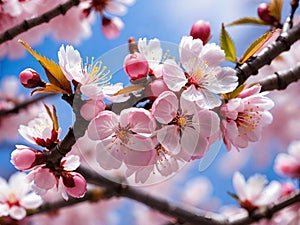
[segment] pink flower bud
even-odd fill
[[[102,19],[102,32],[106,38],[111,39],[113,39],[119,36],[120,32],[123,28],[124,26],[124,22],[123,24],[122,20],[117,17],[111,18],[111,19],[104,17]]]
[[[156,79],[147,86],[146,91],[146,97],[152,100],[154,100],[163,92],[169,90],[167,86],[163,80],[164,79]]]
[[[43,156],[43,153],[39,151],[26,147],[25,146],[21,148],[19,145],[16,150],[14,150],[11,154],[11,162],[17,169],[22,170],[26,170],[30,169],[34,166],[37,165],[38,159],[42,157],[38,157],[40,156],[38,155]]]
[[[124,68],[127,75],[133,80],[135,80],[143,78],[147,76],[149,72],[149,65],[147,60],[142,54],[135,52],[135,53],[127,55],[124,60]]]
[[[198,39],[197,38],[202,40],[203,44],[206,44],[210,38],[211,37],[210,24],[211,23],[202,20],[198,20],[198,21],[194,23],[192,27],[190,33],[190,37],[191,35],[194,39]]]
[[[31,168],[33,163],[34,163],[35,159],[35,152],[29,149],[25,149],[23,150],[16,150],[11,153],[11,162],[17,169],[22,170],[26,170]]]
[[[20,73],[20,81],[23,86],[27,88],[34,88],[42,86],[45,86],[45,84],[41,79],[39,75],[35,70],[29,68],[24,70]]]
[[[86,181],[84,177],[81,174],[77,173],[69,173],[65,176],[63,176],[63,184],[65,185],[65,189],[68,194],[73,197],[78,198],[83,197],[86,191],[87,187]]]
[[[269,6],[267,3],[261,3],[258,7],[257,11],[259,18],[263,20],[265,22],[269,24],[273,24],[276,20],[270,13],[269,8],[268,10]]]

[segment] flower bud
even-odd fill
[[[68,194],[73,197],[78,198],[83,197],[86,191],[87,187],[86,181],[82,175],[78,173],[76,173],[72,172],[74,173],[69,173],[65,176],[61,177],[63,178],[63,184],[65,185],[65,189]]]
[[[39,75],[35,70],[28,68],[24,70],[20,73],[20,81],[23,86],[27,88],[34,88],[38,87],[45,86],[45,84],[41,79]]]
[[[198,20],[198,21],[194,23],[192,27],[190,33],[190,37],[191,35],[194,39],[198,39],[197,38],[202,40],[203,44],[206,44],[209,40],[211,36],[210,26],[209,22],[204,21],[202,20]]]
[[[149,72],[149,65],[147,59],[141,54],[137,52],[134,53],[130,54],[129,54],[125,57],[124,62],[124,69],[127,75],[133,80],[135,80],[143,78],[147,76]]]
[[[45,157],[43,153],[39,151],[35,150],[32,149],[25,146],[17,146],[17,149],[12,152],[11,155],[11,162],[17,169],[22,170],[26,170],[30,169],[35,166],[42,163],[45,159]]]
[[[123,28],[124,26],[124,22],[123,24],[122,20],[117,17],[111,18],[111,19],[104,17],[102,17],[102,32],[106,38],[111,39],[113,39],[119,36],[120,32]]]
[[[156,79],[147,86],[146,91],[146,97],[152,100],[154,100],[163,92],[169,90],[163,79]]]
[[[266,3],[261,3],[258,7],[257,12],[260,19],[269,24],[273,24],[276,20],[270,13],[269,9],[269,5]]]

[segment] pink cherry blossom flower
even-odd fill
[[[151,137],[152,134],[155,129],[155,121],[149,111],[141,108],[129,108],[121,111],[119,116],[110,111],[101,111],[96,118],[91,121],[87,130],[89,138],[93,140],[99,140],[97,147],[97,160],[101,167],[105,169],[116,169],[120,167],[123,161],[128,164],[135,165],[147,164],[151,154],[146,154],[155,147]]]
[[[152,108],[152,112],[155,118],[163,126],[157,133],[157,138],[163,147],[173,155],[182,154],[188,157],[187,161],[192,157],[200,158],[208,149],[210,142],[210,138],[219,131],[219,117],[214,112],[197,108],[197,106],[181,97],[180,104],[176,95],[173,92],[167,91],[161,94],[154,102]]]
[[[292,178],[299,178],[300,176],[300,141],[294,141],[289,145],[288,149],[288,153],[279,153],[276,157],[275,161],[274,170],[279,174],[291,177]]]
[[[66,200],[68,200],[68,194],[73,197],[78,198],[83,197],[86,191],[86,182],[84,178],[78,173],[72,171],[76,170],[80,164],[80,160],[79,156],[73,155],[69,155],[62,158],[59,166],[51,169],[46,167],[46,165],[40,165],[34,168],[28,175],[30,181],[33,189],[36,193],[40,195],[44,195],[50,190],[55,188],[62,196]]]
[[[257,207],[264,206],[271,204],[277,201],[281,194],[281,184],[277,181],[273,181],[267,186],[267,180],[265,176],[257,174],[251,177],[246,181],[243,175],[239,172],[235,172],[233,178],[233,185],[237,195],[239,203],[241,206],[249,211],[251,211]]]
[[[237,87],[237,77],[235,74],[234,70],[228,67],[220,67],[221,62],[224,60],[225,55],[219,46],[213,43],[204,45],[200,39],[194,39],[190,36],[183,36],[179,45],[179,51],[181,67],[174,60],[170,59],[166,60],[163,65],[163,78],[170,90],[177,92],[183,89],[182,93],[182,97],[189,101],[195,102],[202,108],[210,109],[221,105],[221,100],[215,95],[217,94],[231,92]]]
[[[86,61],[86,64],[82,64],[82,59],[80,55],[79,51],[74,49],[73,46],[67,45],[66,48],[62,45],[58,53],[59,64],[67,79],[71,81],[73,80],[77,81],[80,85],[80,89],[82,93],[92,99],[96,99],[100,96],[107,97],[107,96],[115,93],[123,88],[123,85],[120,83],[113,85],[109,85],[108,81],[112,78],[109,70],[107,70],[107,67],[102,65],[102,61],[98,60],[94,61],[94,58],[90,63]]]
[[[260,138],[262,133],[262,129],[266,126],[272,122],[272,116],[270,112],[268,112],[274,105],[273,101],[267,97],[263,93],[259,93],[261,88],[261,85],[255,85],[250,88],[244,90],[236,97],[238,98],[231,99],[226,103],[222,105],[221,110],[221,115],[225,117],[222,122],[223,130],[224,137],[223,138],[225,144],[228,150],[230,150],[232,145],[238,149],[248,147],[248,142],[257,142]]]
[[[4,179],[0,177],[0,217],[5,216],[9,216],[14,219],[19,220],[25,218],[26,214],[26,209],[35,209],[39,207],[42,203],[41,197],[30,191],[30,185],[27,180],[27,176],[25,173],[17,172],[11,176],[8,183]]]

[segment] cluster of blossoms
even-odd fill
[[[145,38],[138,41],[130,40],[131,53],[124,58],[124,69],[134,86],[123,88],[122,83],[109,84],[110,72],[103,64],[101,60],[83,63],[79,52],[71,46],[61,47],[58,53],[59,65],[66,79],[72,82],[84,97],[80,106],[81,116],[90,122],[87,128],[87,137],[96,143],[96,155],[100,167],[107,170],[125,168],[125,176],[135,175],[135,182],[145,182],[155,169],[165,177],[176,171],[184,164],[192,160],[200,158],[209,150],[210,145],[218,139],[223,138],[228,150],[233,146],[238,149],[247,147],[248,142],[255,142],[259,140],[263,128],[272,121],[272,116],[268,111],[273,105],[272,101],[259,91],[261,86],[257,85],[247,88],[243,86],[237,89],[238,84],[234,69],[227,67],[220,67],[225,58],[224,51],[217,45],[213,43],[206,43],[210,35],[206,35],[205,43],[200,39],[189,36],[184,36],[179,45],[179,64],[173,59],[165,59],[160,41],[156,38],[149,41]],[[107,100],[120,107],[108,108]],[[142,106],[136,107],[140,102]]]
[[[54,110],[51,114],[48,107],[46,112],[39,113],[39,117],[29,122],[28,126],[21,125],[19,131],[19,132],[29,143],[46,148],[46,150],[42,151],[23,145],[16,145],[16,149],[11,154],[11,163],[18,169],[24,171],[31,170],[27,178],[30,183],[32,188],[37,194],[42,195],[46,194],[49,190],[54,189],[61,193],[64,199],[68,199],[68,194],[74,197],[82,197],[86,191],[86,181],[78,172],[72,172],[80,166],[80,160],[79,156],[73,155],[69,155],[61,158],[58,164],[56,164],[47,159],[47,152],[48,152],[57,145],[60,132],[61,132],[57,124],[55,112]]]
[[[134,0],[125,0],[121,1],[109,0],[85,0],[80,2],[78,6],[71,9],[64,15],[58,16],[48,23],[32,29],[18,36],[18,37],[28,41],[29,45],[35,45],[41,42],[45,36],[51,34],[56,39],[62,41],[66,41],[70,43],[77,44],[83,39],[90,37],[92,33],[91,27],[95,19],[95,17],[92,11],[100,13],[102,20],[102,32],[108,39],[115,38],[119,35],[120,31],[124,26],[123,22],[117,17],[109,18],[106,13],[111,14],[124,15],[127,11],[126,5],[130,5],[134,3]],[[65,2],[64,0],[55,0],[51,1],[45,0],[4,0],[0,2],[0,33],[4,33],[8,29],[12,28],[27,19],[39,16],[49,10]],[[0,46],[0,57],[7,56],[11,58],[18,58],[24,54],[24,49],[14,40],[6,42]]]

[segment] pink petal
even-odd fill
[[[107,141],[104,141],[97,144],[96,148],[97,154],[97,161],[102,168],[108,170],[113,169],[117,169],[121,166],[122,162],[122,161],[115,156],[113,150],[110,151],[105,149],[107,149]]]
[[[260,197],[255,201],[255,205],[260,206],[264,206],[268,205],[277,201],[281,195],[281,184],[277,181],[273,181],[260,193]]]
[[[80,157],[76,155],[69,155],[67,156],[62,158],[61,161],[61,166],[63,166],[64,170],[68,171],[72,171],[77,169],[80,165]]]
[[[175,91],[175,92],[180,90],[187,82],[187,78],[185,76],[183,71],[174,60],[169,59],[164,62],[162,71],[163,73],[163,78],[166,84],[170,90]]]
[[[142,108],[136,108],[130,113],[129,122],[131,126],[131,130],[136,133],[148,135],[151,135],[152,133],[155,129],[156,123],[154,119],[149,111]]]
[[[57,184],[57,180],[54,174],[47,168],[40,168],[34,175],[34,182],[36,186],[42,189],[47,190],[51,189],[52,188]]]
[[[234,173],[233,178],[233,185],[237,195],[240,198],[238,199],[242,201],[246,200],[247,196],[246,189],[246,184],[244,176],[239,172],[238,171]]]
[[[90,123],[87,130],[88,136],[93,140],[102,140],[110,136],[114,133],[114,130],[118,123],[118,119],[117,115],[110,111],[102,111],[104,112],[100,112],[98,116],[90,122]]]
[[[204,46],[201,52],[201,56],[203,57],[203,60],[207,62],[210,67],[215,67],[220,66],[220,65],[225,58],[225,54],[223,50],[219,46],[214,43],[209,43],[205,45]]]
[[[9,211],[9,214],[13,219],[20,220],[24,218],[25,218],[26,214],[26,210],[22,207],[16,206],[12,206]]]
[[[42,198],[38,195],[35,194],[35,193],[31,193],[27,195],[22,198],[20,202],[21,206],[22,206],[27,209],[35,209],[39,207],[43,202]]]
[[[170,153],[174,155],[178,153],[181,149],[179,131],[177,126],[172,125],[168,125],[166,126],[165,126],[159,130],[157,135],[157,139],[161,144],[163,147],[167,149]]]
[[[183,131],[182,133],[181,142],[181,148],[187,153],[191,156],[195,156],[199,157],[203,155],[206,151],[208,147],[208,139],[206,139],[199,134],[196,130],[190,127],[186,127]]]
[[[129,136],[129,141],[127,142],[125,146],[130,149],[137,151],[149,151],[155,148],[155,145],[151,138],[149,138],[136,134]]]
[[[178,101],[177,97],[174,93],[169,91],[166,91],[159,95],[159,96],[154,102],[152,106],[152,111],[153,115],[157,121],[163,124],[167,124],[173,120],[177,114],[178,108]]]

